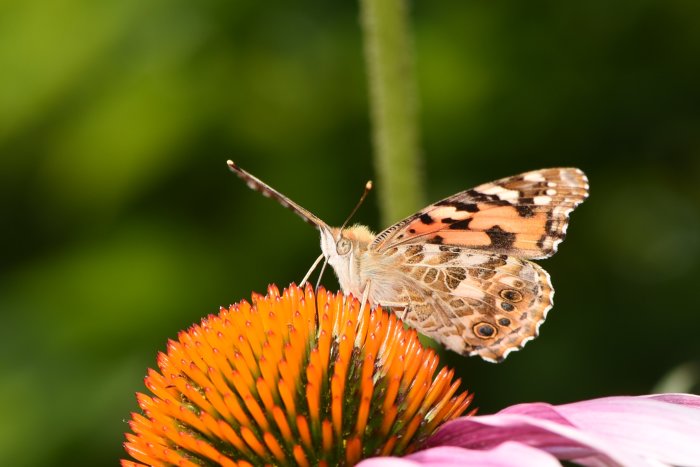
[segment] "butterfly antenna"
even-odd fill
[[[234,173],[246,183],[248,187],[260,193],[264,196],[275,200],[284,207],[291,210],[308,223],[315,226],[320,229],[329,227],[323,221],[310,212],[264,182],[241,168],[231,160],[227,160],[227,164],[230,170]]]
[[[365,183],[364,191],[358,202],[353,209],[350,214],[340,228],[341,230],[347,225],[350,220],[354,215],[361,205],[373,187],[373,182],[370,180]]]

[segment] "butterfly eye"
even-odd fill
[[[351,241],[346,238],[342,238],[337,242],[336,247],[337,253],[340,255],[345,255],[350,252],[351,246]]]

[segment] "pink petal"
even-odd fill
[[[494,415],[466,417],[448,423],[427,442],[429,446],[448,445],[476,449],[496,446],[505,441],[515,441],[545,450],[559,458],[590,465],[606,464],[635,465],[658,465],[659,462],[684,465],[700,465],[700,396],[674,394],[643,397],[612,397],[557,406],[542,403],[522,404],[508,408]]]
[[[679,405],[683,405],[700,409],[700,396],[696,395],[689,394],[671,393],[665,394],[657,394],[644,396],[640,396],[640,397],[672,403]]]
[[[700,401],[698,396],[665,395],[658,397],[610,397],[552,407],[557,413],[580,430],[613,440],[619,447],[647,458],[677,465],[700,465],[700,412],[697,408]],[[526,413],[531,410],[527,407],[520,409],[516,406],[504,410],[500,413]]]
[[[448,446],[422,450],[403,458],[391,457],[380,457],[367,459],[361,462],[357,467],[462,467],[468,465],[476,465],[486,467],[539,467],[560,466],[559,462],[552,456],[543,451],[521,444],[513,442],[506,442],[491,450],[473,450],[457,447]]]
[[[561,459],[569,460],[585,458],[593,456],[599,457],[602,463],[616,465],[643,465],[637,456],[622,450],[617,450],[614,444],[603,439],[599,439],[566,424],[547,419],[556,417],[555,411],[545,414],[543,409],[542,418],[515,414],[503,414],[469,417],[459,419],[448,423],[434,436],[428,442],[429,446],[444,445],[459,446],[474,449],[487,449],[509,440],[524,444],[544,450]]]

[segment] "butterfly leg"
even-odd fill
[[[405,322],[410,306],[410,302],[408,305],[404,306],[401,318],[401,321]]]
[[[322,253],[314,262],[311,267],[305,275],[301,282],[300,281],[299,287],[302,288],[318,265],[321,260],[322,260],[324,256]]]
[[[409,303],[401,302],[382,302],[380,305],[384,307],[389,307],[393,309],[396,308],[402,308],[400,316],[396,313],[402,321],[405,321],[406,317],[411,309],[412,305],[409,298]]]
[[[367,302],[368,302],[371,283],[369,280],[365,283],[365,286],[360,304],[360,310],[363,310]]]
[[[412,307],[412,304],[409,297],[409,301],[406,305],[405,303],[404,305],[401,318],[402,323],[403,322],[405,322],[408,315],[409,311]]]

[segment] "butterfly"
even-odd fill
[[[532,171],[477,186],[441,200],[398,222],[376,235],[362,224],[346,228],[330,227],[316,216],[228,160],[229,168],[255,190],[289,208],[320,231],[322,255],[333,268],[344,293],[363,298],[371,304],[390,308],[410,326],[461,355],[479,356],[488,362],[499,362],[537,336],[540,328],[552,306],[553,289],[548,272],[531,260],[551,257],[565,236],[571,211],[587,198],[589,185],[585,174],[577,168],[551,168]]]

